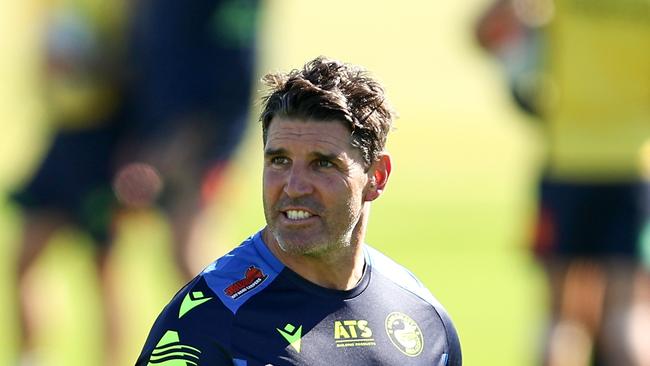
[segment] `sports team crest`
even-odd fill
[[[258,286],[268,278],[268,275],[264,274],[262,270],[258,267],[251,265],[245,272],[244,278],[233,283],[224,289],[224,293],[229,296],[233,299],[236,299],[242,295]]]
[[[421,330],[416,322],[408,316],[400,312],[392,312],[387,317],[385,323],[386,331],[391,341],[401,352],[410,357],[418,356],[422,352],[424,342]]]

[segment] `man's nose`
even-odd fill
[[[294,165],[288,173],[288,175],[284,190],[287,196],[292,197],[298,197],[307,195],[313,193],[313,186],[310,180],[309,173],[307,169]]]

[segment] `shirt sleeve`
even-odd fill
[[[448,357],[447,361],[446,366],[462,366],[462,356],[461,347],[458,335],[456,330],[450,318],[446,312],[442,312],[441,317],[445,327],[447,335],[448,351]]]
[[[164,309],[155,322],[148,336],[142,351],[135,364],[137,366],[168,366],[181,364],[186,365],[205,366],[234,366],[234,361],[229,351],[230,335],[229,329],[232,321],[232,315],[227,309],[207,286],[202,278],[197,278],[180,291]]]

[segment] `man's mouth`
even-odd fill
[[[309,218],[315,215],[303,210],[286,210],[288,211],[284,211],[284,215],[290,220],[301,220]]]

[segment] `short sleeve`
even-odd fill
[[[205,365],[216,366],[231,366],[235,363],[229,351],[230,339],[230,329],[232,321],[232,313],[226,308],[209,288],[202,277],[197,277],[178,293],[163,310],[155,322],[148,336],[142,351],[135,364],[137,366],[169,366],[179,364],[201,366]]]

